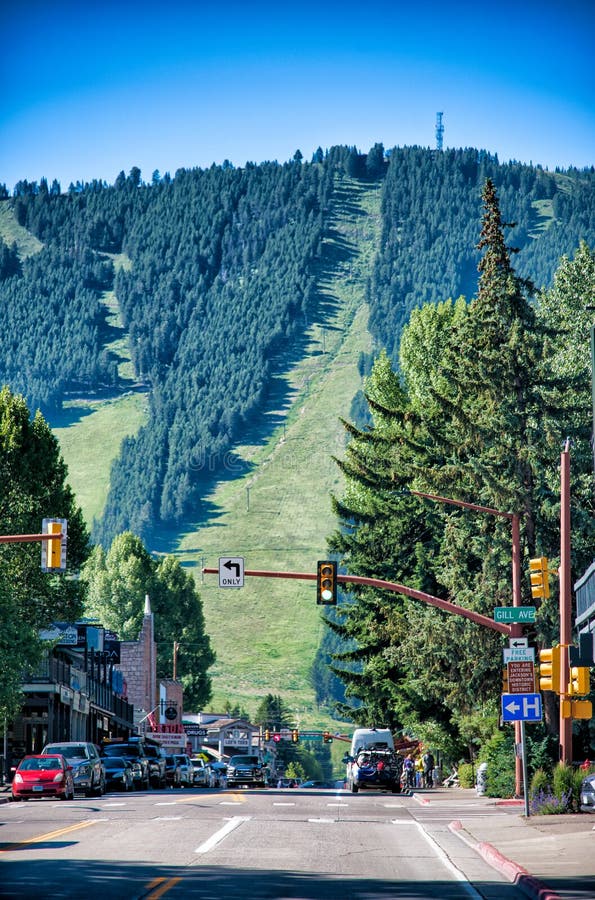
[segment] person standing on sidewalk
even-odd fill
[[[424,754],[422,758],[423,762],[424,778],[426,788],[433,788],[433,773],[435,762],[432,752],[428,750]]]

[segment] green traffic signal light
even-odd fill
[[[336,605],[337,601],[337,563],[330,560],[325,560],[317,562],[317,604],[328,605]]]

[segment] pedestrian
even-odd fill
[[[415,762],[416,788],[422,788],[424,785],[424,770],[422,756],[418,756]]]
[[[411,788],[415,787],[415,765],[413,759],[412,754],[408,754],[404,761],[405,782],[406,788]]]
[[[424,786],[427,788],[432,788],[433,784],[433,772],[435,761],[432,753],[429,750],[424,753],[422,758],[423,762],[424,780]]]

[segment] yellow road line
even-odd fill
[[[224,792],[223,796],[230,798],[234,801],[243,803],[247,802],[247,795],[240,793]],[[191,796],[181,797],[176,797],[174,802],[177,803],[193,802],[204,796],[198,793]],[[208,796],[214,796],[213,794]]]
[[[89,826],[95,824],[95,820],[85,820],[85,821],[47,833],[16,843],[3,846],[0,846],[0,852],[5,852],[25,847],[31,844],[37,843],[52,839],[75,831]]]
[[[145,900],[157,900],[176,885],[181,879],[181,877],[173,877],[169,879],[165,879],[164,877],[158,877],[148,884],[147,888],[152,892],[145,895]]]

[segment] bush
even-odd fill
[[[529,790],[529,799],[532,800],[540,792],[544,792],[550,788],[551,780],[551,776],[542,768],[538,768],[535,772],[531,780]]]
[[[580,812],[580,789],[585,773],[562,763],[558,763],[551,776],[541,769],[536,771],[531,783],[530,794],[530,809],[533,814],[559,814]]]
[[[490,797],[507,798],[513,797],[515,793],[515,770],[514,735],[503,732],[497,732],[482,748],[480,761],[488,763],[487,776],[486,796]]]
[[[459,786],[463,788],[471,788],[474,786],[475,774],[475,768],[472,764],[460,762],[458,768]]]

